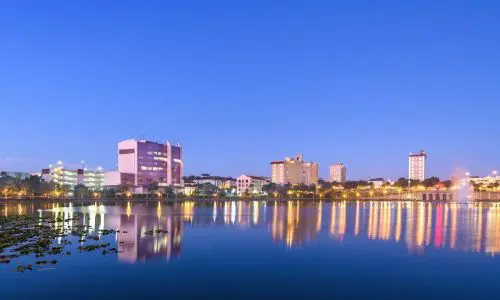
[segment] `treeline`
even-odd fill
[[[57,189],[57,185],[52,182],[46,182],[39,177],[41,176],[31,176],[27,178],[17,178],[5,175],[1,175],[0,178],[0,191],[2,196],[6,196],[14,194],[18,195],[33,196],[38,196],[50,193]]]

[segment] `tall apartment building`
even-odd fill
[[[409,173],[408,178],[411,180],[419,180],[421,181],[425,179],[426,166],[427,154],[423,151],[425,150],[421,150],[419,153],[415,154],[410,153],[408,158],[409,164]]]
[[[144,187],[153,183],[157,183],[161,186],[181,186],[183,182],[184,165],[182,157],[182,147],[179,145],[171,145],[168,141],[164,144],[145,140],[140,140],[130,139],[118,143],[118,172],[126,174],[130,177],[133,176],[133,182],[135,187]]]
[[[101,167],[95,170],[91,170],[86,168],[72,168],[68,166],[63,164],[62,162],[59,162],[55,165],[49,165],[49,168],[42,169],[41,176],[42,179],[48,182],[54,182],[59,185],[66,186],[73,188],[77,185],[83,185],[92,190],[99,191],[103,189],[104,183],[104,173]]]
[[[303,155],[298,153],[293,159],[288,157],[287,157],[282,161],[275,161],[271,162],[272,170],[272,182],[274,183],[283,185],[288,183],[293,184],[301,184],[310,185],[318,183],[318,162],[304,162]]]
[[[347,179],[347,170],[344,164],[340,162],[335,164],[330,165],[330,180],[331,182],[335,182],[344,183]]]

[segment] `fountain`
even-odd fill
[[[456,189],[456,202],[461,203],[467,203],[471,202],[473,197],[472,196],[474,191],[472,186],[469,181],[470,173],[468,172],[463,176],[454,176],[453,185]],[[464,173],[460,173],[458,174],[462,174]]]

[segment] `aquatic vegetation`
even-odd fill
[[[159,230],[150,230],[145,232],[144,234],[149,235],[155,235],[166,234],[169,232],[165,230],[157,229]]]
[[[71,224],[79,220],[78,218],[71,218],[65,219],[61,217],[55,218],[28,216],[0,216],[0,264],[7,264],[22,256],[31,256],[35,258],[39,258],[52,255],[71,255],[72,251],[68,251],[64,248],[72,246],[71,237],[81,243],[91,240],[100,241],[102,236],[115,233],[115,230],[102,229],[98,231],[99,235],[89,235],[92,231],[92,227],[87,225]],[[103,249],[103,254],[114,253],[119,253],[115,248],[109,248],[111,243],[98,243],[100,244],[80,245],[77,249],[81,252],[88,252]],[[54,265],[58,263],[57,260],[39,260],[34,263],[37,265]],[[23,272],[34,269],[31,264],[17,266],[16,271]]]

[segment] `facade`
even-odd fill
[[[380,188],[384,186],[385,180],[382,178],[371,178],[373,179],[369,179],[368,182],[370,185],[371,183],[374,188]]]
[[[272,182],[278,184],[283,185],[288,183],[293,184],[318,185],[318,162],[304,162],[303,155],[298,153],[293,159],[288,157],[287,157],[282,161],[275,161],[271,162],[272,172]]]
[[[478,176],[472,176],[468,177],[468,181],[471,183],[481,185],[484,187],[496,187],[500,186],[500,176],[496,174],[496,171],[493,175],[489,176],[480,177]]]
[[[204,184],[209,183],[221,189],[230,189],[236,187],[236,179],[230,177],[210,176],[196,176],[192,178],[191,177],[190,182],[194,184]]]
[[[270,180],[264,177],[258,176],[242,175],[238,177],[237,177],[236,181],[237,185],[237,193],[238,195],[242,195],[246,193],[255,194],[262,194],[262,187],[267,184],[271,182]]]
[[[347,177],[347,171],[345,165],[340,162],[335,164],[330,165],[330,182],[336,182],[343,183],[346,181]]]
[[[118,171],[109,171],[111,172],[106,172],[104,175],[104,186],[109,188],[113,187],[124,186],[133,186],[135,178],[134,174],[126,173],[121,173]]]
[[[164,144],[145,140],[140,140],[130,139],[118,143],[118,173],[132,174],[133,178],[133,186],[138,187],[144,187],[153,183],[157,183],[161,186],[183,186],[183,180],[184,165],[182,157],[182,147],[179,145],[171,145],[168,141]]]
[[[95,170],[90,170],[86,168],[73,168],[66,166],[61,162],[60,162],[54,166],[49,164],[49,168],[42,169],[41,176],[42,179],[48,182],[53,182],[60,185],[69,187],[73,188],[77,185],[83,185],[91,190],[98,191],[103,190],[104,182],[104,173],[100,167]]]
[[[410,153],[408,158],[409,164],[409,173],[408,178],[411,180],[418,180],[423,181],[425,178],[427,154],[422,149],[419,153],[415,154]]]

